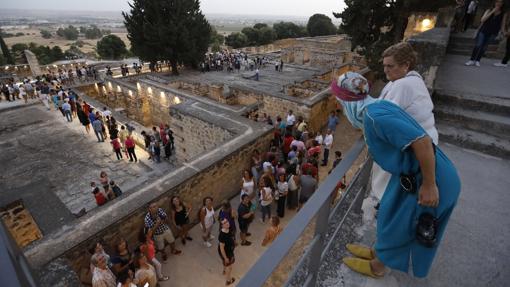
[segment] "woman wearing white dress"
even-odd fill
[[[417,62],[417,55],[409,43],[402,42],[389,47],[383,53],[383,63],[384,69],[388,82],[381,92],[379,99],[384,99],[393,102],[406,112],[418,122],[431,138],[434,144],[438,145],[438,133],[435,126],[435,121],[433,111],[433,103],[427,88],[420,74],[414,70]],[[372,173],[372,194],[380,200],[391,177],[390,174],[382,170],[380,166],[374,163]]]

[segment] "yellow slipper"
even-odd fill
[[[346,247],[349,252],[355,256],[361,258],[370,260],[374,259],[373,253],[372,252],[370,248],[361,245],[353,244],[347,244]]]
[[[379,278],[383,277],[384,274],[377,274],[372,271],[369,260],[351,257],[347,257],[342,259],[346,266],[347,266],[354,271],[359,273],[365,275],[369,276],[373,278]]]

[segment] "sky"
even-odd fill
[[[321,13],[332,17],[332,11],[339,12],[344,8],[344,0],[201,0],[201,6],[204,13],[246,14],[253,15],[278,15],[301,16],[310,16],[316,13]],[[127,0],[0,0],[0,9],[32,9],[55,10],[106,11],[124,11],[128,10]]]

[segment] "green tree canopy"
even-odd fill
[[[242,29],[241,33],[245,35],[247,39],[248,43],[248,45],[257,45],[259,42],[259,32],[258,30],[251,27],[246,27]]]
[[[153,62],[160,60],[166,60],[170,62],[173,74],[178,74],[177,68],[178,64],[183,64],[197,68],[199,62],[202,61],[207,51],[210,40],[212,29],[205,17],[200,10],[200,0],[133,0],[130,4],[131,9],[129,13],[123,13],[125,21],[124,22],[128,32],[128,38],[131,42],[133,53],[143,60]]]
[[[266,26],[259,29],[258,28],[259,37],[258,35],[259,40],[258,45],[264,45],[272,43],[276,38],[276,34],[272,28]]]
[[[226,45],[230,46],[236,49],[239,48],[244,47],[248,45],[248,40],[245,34],[236,32],[237,33],[232,33],[225,38],[225,41]]]
[[[78,29],[71,25],[70,25],[66,28],[59,28],[56,33],[57,35],[66,39],[67,40],[75,40],[78,38],[79,34],[79,33]]]
[[[257,23],[252,27],[255,29],[261,29],[269,26],[265,23]]]
[[[97,27],[97,26],[93,25],[89,28],[86,28],[83,34],[85,35],[85,38],[90,39],[97,39],[102,37],[103,35],[102,31]]]
[[[331,35],[336,34],[337,29],[333,24],[330,18],[327,16],[323,14],[315,14],[309,18],[307,25],[307,31],[310,36],[315,37],[313,36],[318,36]]]
[[[291,22],[285,22],[281,21],[283,22],[275,23],[273,26],[273,30],[275,31],[277,40],[278,39],[295,38],[303,37],[307,35],[307,32],[306,27],[297,25],[295,23]]]
[[[245,35],[248,41],[247,45],[263,45],[268,44],[272,42],[276,39],[276,34],[273,29],[264,23],[258,23],[251,27],[246,27],[242,29],[241,33]]]
[[[346,7],[344,11],[340,13],[334,13],[334,17],[343,19],[339,29],[350,36],[353,48],[359,47],[362,55],[366,58],[370,68],[374,71],[380,79],[383,75],[381,60],[381,56],[384,50],[391,45],[401,41],[407,24],[407,20],[411,13],[416,12],[429,12],[436,11],[441,7],[447,6],[451,1],[445,0],[431,1],[409,0],[397,0],[393,1],[381,0],[373,0],[369,1],[359,0],[345,0]]]
[[[7,45],[6,44],[1,34],[2,32],[2,30],[0,30],[0,49],[2,53],[4,60],[7,64],[14,64],[14,58],[12,57]]]
[[[52,37],[52,35],[50,31],[46,30],[41,30],[40,33],[43,38],[48,39]]]
[[[97,42],[97,52],[100,57],[107,59],[119,59],[126,55],[128,51],[127,51],[125,43],[116,35],[107,35]]]

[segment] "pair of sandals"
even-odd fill
[[[356,257],[347,257],[342,259],[345,265],[354,271],[364,275],[369,276],[373,278],[380,278],[384,276],[384,272],[378,273],[373,271],[370,264],[371,260],[375,259],[375,255],[372,251],[372,249],[364,246],[353,244],[347,244],[346,247],[348,251]]]

